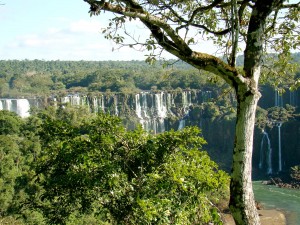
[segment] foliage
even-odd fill
[[[296,165],[296,166],[291,167],[291,177],[297,181],[300,182],[300,165]]]
[[[19,165],[22,164],[21,160],[21,154],[19,150],[18,143],[19,141],[17,136],[5,135],[0,135],[0,158],[1,162],[0,169],[0,194],[1,192],[0,199],[0,216],[3,216],[9,208],[13,200],[14,192],[14,187],[16,179],[20,174],[21,170]]]
[[[99,218],[112,224],[173,224],[202,223],[212,221],[220,221],[215,204],[227,189],[228,177],[224,172],[218,170],[216,164],[210,160],[207,154],[200,150],[205,141],[200,137],[198,128],[188,128],[178,132],[171,131],[155,136],[146,133],[140,129],[132,131],[127,131],[121,126],[120,119],[103,114],[77,124],[71,124],[58,118],[54,118],[44,114],[39,135],[43,149],[34,164],[37,175],[33,177],[35,184],[41,186],[44,190],[39,194],[35,193],[31,197],[31,207],[40,208],[50,223],[66,223],[71,214],[93,213]]]
[[[269,108],[267,109],[258,108],[257,113],[256,121],[256,125],[259,129],[263,130],[267,127],[272,128],[275,126],[278,126],[281,122],[281,124],[294,119],[298,116],[295,112],[295,107],[292,106],[287,104],[285,107],[277,107],[279,106]]]
[[[39,144],[38,140],[32,131],[26,128],[33,127],[34,123],[30,120],[30,126],[16,114],[5,111],[0,111],[1,115],[5,117],[6,122],[2,124],[1,129],[8,132],[3,132],[0,136],[0,158],[1,162],[0,169],[0,218],[3,223],[12,224],[23,224],[24,221],[27,224],[43,224],[41,214],[33,210],[22,210],[22,204],[28,197],[25,190],[29,191],[30,187],[27,179],[25,178],[33,172],[30,168],[30,164],[34,159],[35,155],[39,152]],[[36,190],[30,190],[35,192]]]
[[[7,111],[5,110],[0,110],[0,135],[17,134],[19,134],[20,130],[20,128],[22,125],[22,121],[21,119],[16,113]]]
[[[23,61],[12,60],[0,61],[0,97],[13,97],[39,95],[43,95],[51,93],[83,92],[105,92],[109,90],[113,92],[135,92],[141,90],[149,90],[155,86],[157,90],[167,90],[179,88],[186,89],[220,88],[224,82],[209,73],[195,69],[181,61],[166,61],[166,67],[162,67],[162,62],[158,61],[156,64],[151,66],[142,61],[106,61],[101,62],[81,61],[77,62],[69,61],[43,61],[37,60],[31,61],[27,60]],[[290,86],[290,80],[283,81],[281,91]],[[290,75],[290,79],[295,81],[294,77],[297,77],[297,69]],[[299,54],[293,54],[296,62],[300,61]],[[238,57],[238,64],[242,57]]]
[[[160,90],[179,87],[184,89],[189,88],[199,88],[208,82],[206,79],[199,79],[199,71],[181,62],[168,61],[166,67],[162,67],[163,62],[159,62],[155,65],[150,66],[143,61],[104,61],[100,62],[84,61],[43,61],[37,60],[31,61],[27,60],[23,61],[11,60],[4,61],[0,59],[0,96],[5,97],[15,97],[27,95],[38,95],[52,93],[81,90],[92,92],[100,91],[103,92],[109,90],[113,92],[134,92],[140,90],[150,90],[152,86],[157,86]]]

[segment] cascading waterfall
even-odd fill
[[[26,99],[20,99],[16,100],[17,105],[17,109],[16,113],[22,117],[23,118],[29,117],[30,115],[29,110],[30,112],[30,105],[28,100]]]
[[[162,93],[156,93],[155,96],[155,107],[157,111],[157,116],[160,118],[166,118],[167,116],[167,109],[166,102],[164,98],[164,92],[160,92]]]
[[[118,98],[115,97],[114,100],[115,110],[114,114],[117,116],[119,116],[118,103]]]
[[[140,96],[141,95],[137,94],[135,96],[135,109],[136,115],[137,115],[139,119],[143,119],[142,115],[141,114],[141,107],[140,100]]]
[[[279,107],[283,107],[283,98],[281,94],[280,94],[278,90],[275,90],[275,106]]]
[[[157,126],[154,121],[151,121],[149,115],[148,116],[148,111],[147,96],[148,92],[142,92],[140,93],[135,95],[135,112],[141,123],[144,130],[149,131],[152,129],[154,133],[156,132],[156,128]]]
[[[98,102],[96,97],[93,97],[92,100],[92,104],[93,108],[92,111],[97,112],[98,112],[98,108],[99,110],[98,106]]]
[[[278,128],[278,171],[281,172],[282,170],[282,156],[281,141],[281,130],[282,122],[277,123],[276,125]]]
[[[69,95],[67,96],[66,96],[61,99],[61,103],[64,104],[69,104],[74,106],[75,105],[83,105],[85,104],[81,101],[83,101],[83,97],[82,97],[78,95]]]
[[[271,174],[273,173],[272,164],[272,152],[271,143],[267,132],[263,130],[263,132],[262,130],[263,135],[261,143],[260,154],[259,168],[262,169],[263,169],[264,159],[265,154],[264,149],[264,140],[268,141],[267,142],[267,150],[266,154],[267,156],[266,158],[267,174]]]
[[[29,116],[30,115],[29,110],[30,112],[30,105],[28,100],[26,99],[0,99],[1,103],[1,110],[7,110],[13,112],[14,112],[20,116],[20,117],[25,118]]]
[[[105,112],[105,102],[104,95],[102,95],[98,97],[95,97],[92,99],[93,109],[94,112],[98,112],[102,111]]]
[[[6,110],[10,111],[15,112],[12,107],[12,99],[1,99],[2,105],[2,110]]]
[[[146,131],[152,131],[150,132],[157,133],[164,132],[165,130],[164,120],[168,115],[168,108],[167,104],[168,100],[168,95],[167,95],[163,92],[153,94],[153,93],[146,92],[142,92],[140,93],[135,95],[135,104],[136,102],[135,110],[136,114],[140,121],[143,127]]]
[[[190,110],[189,108],[192,104],[191,96],[191,92],[189,91],[185,92],[183,92],[182,95],[183,114],[182,117],[179,122],[178,130],[179,130],[183,129],[186,125],[186,117],[187,117]]]
[[[88,107],[91,112],[95,112],[104,111],[119,116],[128,116],[128,111],[133,110],[136,116],[139,120],[145,130],[157,133],[164,132],[166,129],[166,125],[174,126],[174,119],[167,120],[167,118],[180,118],[178,130],[186,126],[186,120],[189,114],[190,108],[191,105],[203,102],[203,92],[199,91],[167,92],[160,91],[162,92],[142,92],[134,95],[130,95],[125,96],[116,94],[107,96],[103,94],[99,96],[89,96],[77,94],[70,94],[64,97],[54,96],[49,96],[49,98],[33,98],[28,100],[26,99],[1,99],[0,109],[4,109],[15,112],[23,117],[29,116],[30,105],[33,106],[43,107],[50,104],[56,107],[60,106],[69,105],[75,106],[78,105]],[[124,106],[119,107],[120,104],[124,104]],[[207,97],[207,92],[205,92],[205,96]]]

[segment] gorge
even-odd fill
[[[208,89],[203,90],[149,91],[143,91],[139,93],[104,93],[90,94],[86,95],[78,93],[69,94],[65,96],[59,95],[53,95],[49,97],[17,98],[13,99],[5,98],[0,98],[0,110],[7,110],[12,111],[24,118],[29,117],[31,108],[41,108],[49,106],[62,107],[66,105],[88,107],[92,113],[102,111],[122,118],[127,128],[131,129],[135,127],[140,123],[145,130],[154,133],[160,133],[172,129],[177,130],[189,125],[194,125],[201,128],[204,137],[208,143],[205,147],[213,159],[217,161],[224,169],[229,170],[231,163],[231,154],[233,142],[233,131],[235,120],[234,111],[230,112],[230,106],[222,106],[216,107],[216,103],[219,94],[216,90]],[[256,129],[254,140],[254,147],[253,164],[254,176],[268,175],[287,170],[292,166],[299,164],[297,159],[300,158],[300,141],[298,140],[300,135],[300,123],[299,116],[288,120],[290,121],[276,123],[271,127],[266,126],[264,130]],[[275,93],[269,88],[263,88],[263,96],[260,102],[261,107],[266,108],[274,106],[282,106],[285,104],[289,104],[299,110],[300,92],[288,92],[282,95]],[[235,104],[232,100],[231,105]]]

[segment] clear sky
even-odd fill
[[[1,29],[0,40],[0,60],[15,59],[21,60],[25,59],[56,60],[144,60],[146,52],[140,52],[125,48],[112,52],[113,44],[111,41],[105,39],[101,32],[101,28],[106,28],[109,15],[109,13],[99,16],[89,17],[89,5],[82,0],[0,0],[0,17],[0,25]]]

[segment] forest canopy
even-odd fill
[[[9,97],[32,96],[49,94],[61,92],[109,92],[137,92],[143,90],[169,90],[178,88],[185,89],[202,89],[210,86],[217,81],[221,86],[224,82],[205,71],[200,71],[181,61],[159,61],[152,65],[142,61],[57,61],[25,60],[21,61],[15,60],[0,60],[0,97]],[[286,88],[290,86],[291,80],[295,81],[300,75],[299,67],[294,74],[290,74],[288,79],[276,88]],[[294,62],[300,64],[300,53],[294,53],[293,58]],[[242,65],[243,61],[243,57],[239,56],[237,60],[237,65]],[[268,79],[264,81],[267,83]]]
[[[0,135],[0,155],[1,159],[0,176],[0,220],[9,224],[161,224],[205,224],[211,222],[220,223],[221,219],[218,204],[228,198],[229,177],[226,173],[219,169],[216,163],[212,161],[202,147],[206,143],[201,134],[199,129],[195,127],[186,128],[180,131],[171,131],[156,135],[149,134],[139,128],[129,132],[123,127],[119,118],[103,114],[93,115],[83,108],[54,109],[50,108],[46,111],[40,111],[25,120],[21,120],[17,115],[6,111],[0,111],[0,119],[6,119],[3,131]],[[6,128],[15,127],[11,132],[5,132]]]

